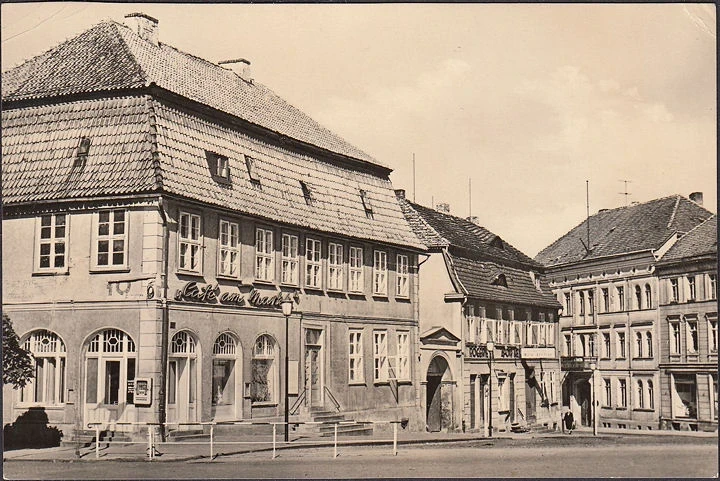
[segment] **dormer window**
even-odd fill
[[[361,189],[359,191],[361,199],[365,212],[367,219],[373,219],[374,217],[373,207],[368,193],[365,190]]]
[[[506,276],[505,275],[501,273],[495,277],[491,283],[492,285],[505,287],[506,288],[508,287],[507,282]]]
[[[499,236],[496,236],[490,243],[490,245],[496,248],[505,250],[504,249],[504,244],[502,240]]]
[[[230,183],[230,169],[228,157],[212,152],[206,150],[206,157],[211,175],[213,179],[221,183]]]
[[[253,186],[257,188],[261,188],[261,181],[256,169],[256,159],[249,156],[245,155],[245,161],[248,174],[250,181]]]
[[[299,180],[303,195],[307,205],[313,205],[315,199],[313,195],[313,193],[310,187],[304,181],[300,181]]]
[[[88,137],[82,137],[79,142],[77,149],[77,154],[74,163],[74,167],[80,167],[84,166],[88,156],[91,143],[91,139]]]

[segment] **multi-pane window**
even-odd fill
[[[653,356],[653,345],[652,334],[650,331],[646,332],[646,357],[648,358],[652,358]]]
[[[362,292],[364,289],[363,262],[363,247],[350,247],[349,252],[349,290],[352,292]]]
[[[273,338],[268,335],[262,335],[256,338],[251,365],[252,376],[251,389],[251,398],[252,402],[268,402],[272,403],[277,402],[279,390],[279,368],[277,360],[277,353],[276,344]]]
[[[610,352],[611,346],[610,333],[602,333],[603,341],[603,348],[602,357],[605,358],[610,358]]]
[[[696,320],[687,320],[687,351],[690,353],[698,353],[698,324]]]
[[[239,266],[240,262],[240,250],[239,225],[236,223],[220,220],[218,251],[218,274],[227,276],[238,277],[240,270]]]
[[[296,235],[284,234],[282,236],[282,257],[281,282],[287,284],[298,285],[298,238]]]
[[[673,302],[678,302],[679,300],[679,283],[677,278],[673,278],[675,279],[670,279],[671,291],[671,297],[670,301]]]
[[[617,290],[618,300],[618,310],[620,311],[624,311],[625,309],[624,287],[620,286],[619,286],[615,289]]]
[[[37,255],[37,267],[41,270],[64,270],[67,265],[67,238],[68,234],[67,221],[68,218],[66,214],[52,214],[40,216],[39,225]]]
[[[604,288],[602,289],[601,289],[603,300],[603,312],[609,312],[610,308],[609,299],[609,292],[608,288]]]
[[[339,290],[343,289],[344,278],[343,273],[343,248],[342,244],[330,243],[328,245],[328,288]]]
[[[373,294],[387,295],[387,253],[384,251],[375,250],[374,253],[373,276]]]
[[[604,378],[603,381],[604,392],[603,405],[607,407],[611,406],[612,398],[611,383],[610,379]]]
[[[708,319],[708,331],[709,353],[717,353],[718,348],[717,327],[717,319]]]
[[[397,335],[397,359],[396,376],[398,380],[410,380],[410,365],[409,361],[410,357],[409,332],[399,332]]]
[[[642,380],[637,380],[636,385],[636,393],[637,391],[636,400],[636,407],[642,409],[645,407],[645,403],[644,396],[645,395],[644,388]]]
[[[626,356],[626,350],[625,333],[623,332],[619,332],[617,333],[618,345],[618,358],[623,358],[623,360]]]
[[[402,297],[408,297],[409,293],[409,257],[406,255],[397,255],[396,285],[396,295]]]
[[[364,381],[364,375],[362,335],[362,330],[350,330],[349,335],[349,354],[348,377],[350,383],[360,383]]]
[[[274,281],[273,234],[272,230],[260,228],[256,228],[256,244],[255,267],[255,275],[256,279],[264,281]]]
[[[24,349],[32,353],[34,368],[34,378],[20,390],[19,399],[21,403],[35,403],[43,405],[50,405],[61,404],[65,402],[64,398],[66,374],[66,349],[64,343],[56,334],[46,330],[33,331],[24,344]]]
[[[202,250],[201,227],[201,219],[199,215],[192,214],[181,212],[179,219],[179,232],[178,236],[179,242],[179,269],[195,272],[200,272],[202,268]]]
[[[688,300],[695,300],[696,298],[696,288],[695,277],[693,276],[688,276],[687,278],[688,290]]]
[[[310,238],[306,238],[306,245],[305,254],[306,264],[305,268],[306,272],[305,283],[306,287],[321,288],[321,242],[318,240]]]
[[[572,315],[572,304],[571,295],[570,293],[566,293],[564,294],[565,300],[565,308],[564,315]]]
[[[709,290],[709,298],[711,299],[715,299],[717,298],[716,281],[716,274],[709,274],[710,289]]]
[[[124,209],[98,211],[97,218],[95,267],[123,267],[127,265],[127,215]]]
[[[627,407],[627,381],[624,379],[619,379],[619,393],[620,397],[619,401],[620,403],[620,407]]]
[[[679,322],[669,322],[670,338],[670,350],[671,354],[679,354],[680,352],[681,341],[680,338],[680,327]]]
[[[635,297],[636,309],[641,311],[642,307],[642,290],[640,286],[636,284],[635,289]]]
[[[652,292],[651,288],[649,284],[645,284],[645,305],[647,309],[651,309],[652,307]]]
[[[387,346],[387,331],[373,331],[373,346],[374,368],[374,380],[383,382],[389,379],[388,371]]]

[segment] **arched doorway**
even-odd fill
[[[242,371],[240,351],[238,342],[232,334],[226,332],[219,335],[213,344],[212,375],[212,417],[216,420],[235,420],[242,417]]]
[[[167,405],[167,416],[168,422],[188,423],[197,421],[199,410],[197,404],[200,398],[198,378],[200,353],[200,346],[195,336],[188,331],[179,331],[172,337],[168,370]],[[184,429],[188,426],[178,426],[179,429]]]
[[[452,427],[452,413],[453,409],[452,402],[452,376],[446,359],[440,355],[436,355],[431,361],[427,373],[426,396],[426,421],[427,429],[431,432],[436,432]]]
[[[110,328],[99,332],[86,343],[85,362],[85,392],[84,415],[86,423],[102,423],[104,427],[119,422],[135,422],[134,392],[134,383],[136,372],[136,347],[134,342],[127,333],[121,330]],[[113,426],[117,430],[130,430],[128,426]]]

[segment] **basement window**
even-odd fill
[[[255,188],[261,189],[261,183],[260,178],[256,169],[256,163],[257,159],[254,158],[247,155],[245,155],[245,161],[248,174],[251,183]]]
[[[361,189],[359,191],[361,199],[365,212],[367,219],[373,219],[374,217],[373,207],[368,193],[365,190]]]
[[[310,187],[304,181],[300,181],[299,180],[303,195],[307,205],[313,205],[313,204],[315,200],[313,193]]]
[[[230,169],[228,157],[210,151],[206,151],[206,157],[212,178],[216,181],[223,184],[230,184]]]

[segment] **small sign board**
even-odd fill
[[[136,378],[134,382],[134,404],[137,406],[150,406],[152,401],[152,378]]]
[[[554,347],[522,347],[520,354],[521,359],[556,359],[556,352]]]

